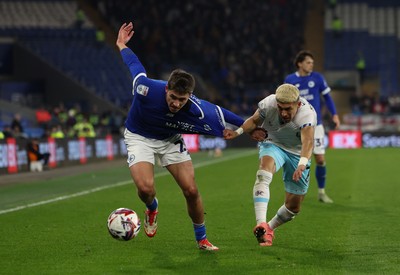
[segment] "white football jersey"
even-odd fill
[[[274,93],[259,102],[258,105],[260,116],[263,120],[262,127],[268,131],[268,137],[262,142],[272,143],[289,152],[300,156],[302,146],[301,139],[301,129],[308,126],[315,127],[317,119],[316,112],[310,103],[304,98],[300,97],[301,105],[291,122],[286,123],[280,118],[275,95]]]

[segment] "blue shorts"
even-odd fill
[[[303,173],[301,179],[297,182],[293,181],[292,178],[294,172],[297,168],[300,156],[291,153],[282,149],[275,144],[267,143],[259,143],[259,156],[260,160],[263,156],[271,156],[275,161],[276,171],[277,173],[282,166],[283,168],[283,179],[285,186],[286,192],[299,195],[303,195],[306,194],[309,186],[310,176],[310,167],[311,161],[309,160],[308,164],[305,171]]]

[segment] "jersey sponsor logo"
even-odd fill
[[[309,89],[303,89],[301,90],[300,91],[300,96],[304,98],[308,101],[310,101],[314,99],[314,95],[313,94],[309,94]]]
[[[313,88],[315,86],[315,82],[313,81],[309,81],[308,83],[308,87]]]
[[[166,124],[166,126],[172,128],[177,129],[180,127],[176,124],[171,122],[166,122],[165,126]]]
[[[196,128],[195,130],[195,125],[189,123],[178,121],[176,123],[172,122],[166,122],[165,125],[167,127],[176,129],[180,129],[184,131],[190,132],[197,133]]]
[[[150,87],[140,84],[137,88],[136,90],[138,94],[145,96],[147,96],[149,88]]]

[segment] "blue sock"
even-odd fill
[[[317,165],[316,168],[315,172],[318,185],[319,188],[325,188],[326,172],[326,166],[321,166]]]
[[[202,240],[206,238],[206,228],[204,223],[200,224],[197,224],[193,223],[194,230],[196,241],[198,241]]]
[[[158,202],[157,198],[154,198],[153,202],[149,205],[146,205],[147,209],[151,211],[152,211],[156,210],[158,206]]]

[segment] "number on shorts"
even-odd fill
[[[314,146],[318,147],[322,145],[323,145],[323,139],[319,138],[316,138],[315,141],[315,145]]]
[[[175,142],[174,143],[175,145],[179,144],[180,148],[180,151],[181,153],[187,150],[185,146],[184,147],[184,143],[182,139],[180,139]]]

